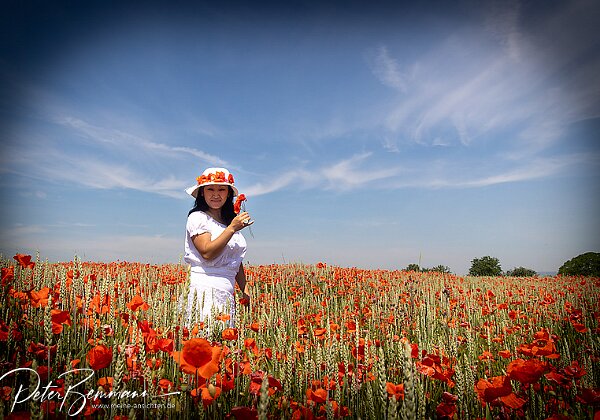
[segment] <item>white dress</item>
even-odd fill
[[[209,215],[201,211],[195,211],[188,216],[186,227],[185,254],[184,260],[191,265],[190,286],[187,303],[186,317],[188,325],[198,321],[210,322],[210,317],[213,307],[220,313],[229,312],[231,316],[230,325],[234,326],[235,306],[234,294],[235,278],[246,252],[246,241],[241,232],[236,232],[229,241],[219,256],[211,260],[207,260],[202,257],[193,243],[192,238],[196,235],[208,232],[213,240],[219,236],[227,227],[217,221]],[[192,314],[193,303],[195,293],[197,297],[197,313]]]

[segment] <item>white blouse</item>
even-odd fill
[[[211,216],[201,211],[197,211],[190,214],[187,219],[186,228],[185,254],[184,260],[191,265],[191,269],[192,273],[202,273],[209,276],[224,277],[230,280],[233,284],[240,265],[242,262],[246,252],[246,241],[241,232],[236,232],[229,241],[220,255],[211,260],[207,260],[202,257],[193,243],[192,238],[196,235],[208,232],[211,236],[211,241],[216,238],[228,227],[218,222]]]

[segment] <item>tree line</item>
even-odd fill
[[[468,275],[473,276],[498,276],[527,277],[535,276],[539,273],[532,269],[520,266],[504,272],[502,270],[499,259],[491,256],[484,256],[472,260]],[[587,276],[600,277],[600,253],[594,252],[588,252],[577,256],[567,261],[559,268],[558,273],[560,275]],[[450,268],[444,265],[440,265],[430,268],[420,267],[419,264],[411,263],[405,269],[405,271],[432,272],[451,273]]]

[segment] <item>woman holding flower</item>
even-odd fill
[[[191,265],[190,286],[187,304],[187,319],[190,324],[193,320],[206,321],[214,308],[219,312],[226,312],[229,304],[232,325],[235,312],[234,288],[236,281],[245,301],[249,303],[249,297],[247,293],[246,278],[242,262],[246,251],[246,241],[240,231],[253,223],[248,213],[239,211],[240,198],[245,199],[243,194],[239,195],[234,183],[233,175],[225,168],[207,168],[197,180],[197,184],[187,189],[186,192],[195,198],[195,204],[188,214],[186,229],[185,252],[184,260]],[[197,296],[197,314],[191,314],[195,295]],[[234,204],[233,198],[237,196],[239,201]]]

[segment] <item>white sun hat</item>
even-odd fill
[[[200,187],[211,185],[225,185],[231,187],[235,196],[238,196],[238,191],[234,184],[234,177],[226,168],[208,168],[203,172],[201,176],[197,177],[197,184],[184,190],[196,199]]]

